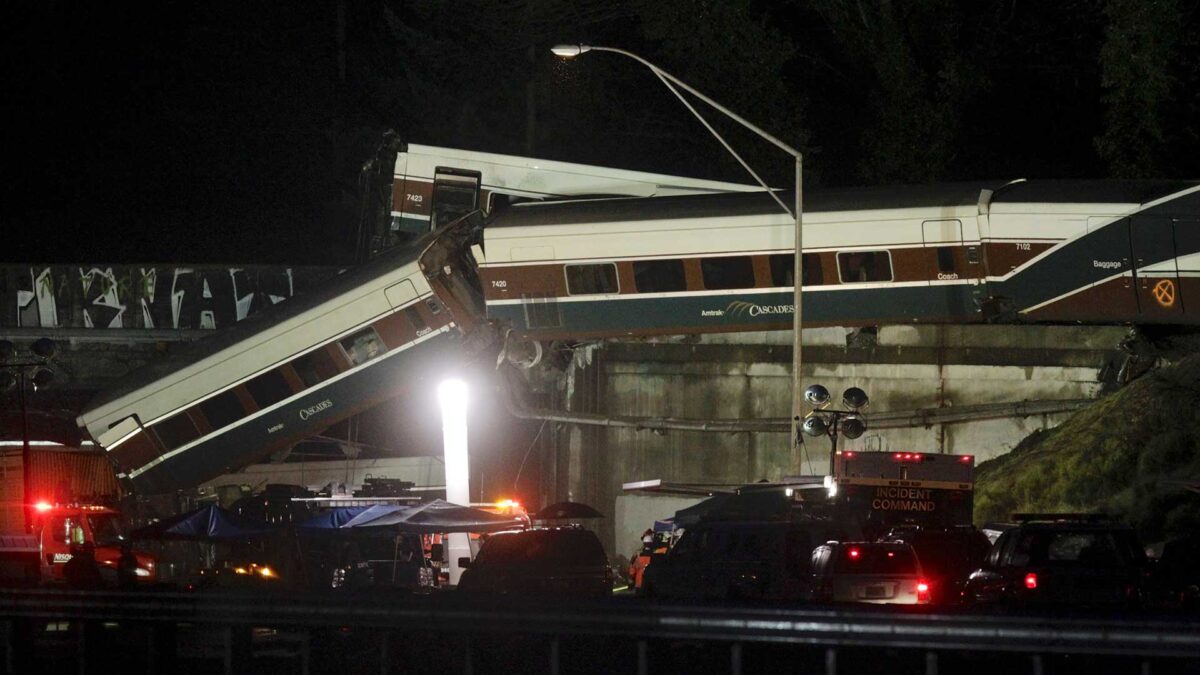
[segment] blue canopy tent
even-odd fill
[[[216,505],[211,505],[171,517],[137,529],[129,534],[132,539],[203,541],[233,541],[257,539],[274,533],[279,529],[246,519]]]
[[[340,507],[331,509],[296,525],[297,529],[302,531],[313,530],[335,530],[343,528],[356,517],[370,509],[370,506],[356,506],[352,507]]]

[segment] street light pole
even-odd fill
[[[53,377],[53,373],[45,367],[57,350],[56,343],[48,338],[40,338],[29,348],[37,360],[29,361],[7,362],[17,352],[14,344],[7,340],[0,340],[0,369],[15,371],[15,378],[6,371],[0,381],[0,392],[16,384],[17,389],[19,413],[21,418],[22,450],[23,508],[26,532],[32,531],[33,523],[30,500],[32,474],[30,470],[31,456],[27,405],[25,393],[26,377],[26,369],[31,368],[35,370],[32,382],[35,390],[46,387]]]
[[[803,277],[802,182],[803,161],[802,153],[741,117],[676,77],[636,54],[620,49],[602,46],[575,44],[563,44],[552,47],[553,54],[565,58],[572,58],[589,51],[601,51],[619,54],[635,60],[650,69],[680,100],[783,209],[794,217],[793,322],[792,426],[790,443],[795,459],[799,462],[801,437],[799,429],[803,415],[802,358],[802,284]],[[747,129],[795,158],[795,180],[794,205],[790,210],[752,169],[674,87],[681,88]]]

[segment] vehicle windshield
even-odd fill
[[[1135,555],[1126,537],[1122,533],[1109,531],[1068,531],[1026,532],[1015,545],[1010,561],[1010,565],[1021,566],[1032,564],[1075,565],[1098,567],[1123,567],[1134,563]]]
[[[494,535],[487,540],[481,549],[476,562],[477,565],[551,564],[564,565],[590,565],[605,564],[604,552],[595,536],[584,530],[549,530]]]
[[[119,544],[124,538],[124,534],[121,528],[118,516],[114,514],[91,514],[86,516],[90,528],[92,532],[97,546],[106,546]]]
[[[858,546],[851,545],[841,548],[837,553],[833,571],[839,574],[915,574],[917,566],[915,556],[910,548],[900,547]]]

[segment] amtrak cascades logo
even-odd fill
[[[745,301],[733,301],[722,311],[718,309],[719,315],[727,314],[734,317],[758,317],[764,315],[782,315],[794,313],[794,304],[762,305]],[[709,315],[707,311],[702,315]]]
[[[332,407],[332,402],[328,398],[315,405],[307,408],[301,409],[299,412],[299,416],[301,420],[307,420],[320,412]]]

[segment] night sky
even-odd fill
[[[5,174],[0,225],[6,236],[1,261],[345,264],[351,260],[358,216],[357,171],[389,128],[407,141],[744,181],[736,166],[644,68],[619,56],[595,53],[564,64],[547,50],[556,42],[607,44],[639,53],[806,152],[806,186],[928,182],[982,178],[1147,176],[1200,177],[1200,50],[1197,46],[1197,0],[928,1],[908,3],[852,3],[833,0],[622,2],[407,2],[314,0],[302,3],[7,3],[3,11]],[[778,152],[723,122],[717,124],[776,184],[788,184],[789,163]]]

